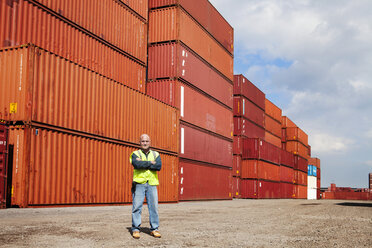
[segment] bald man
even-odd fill
[[[161,159],[159,153],[150,149],[151,143],[150,137],[146,134],[142,134],[140,137],[140,143],[141,149],[133,152],[130,157],[130,162],[134,168],[133,174],[132,195],[133,200],[132,211],[132,234],[133,238],[138,239],[140,238],[140,234],[141,216],[144,199],[146,197],[149,213],[149,218],[151,235],[157,238],[161,237],[159,230],[158,201],[157,184],[159,186],[158,173],[161,169],[162,165]]]

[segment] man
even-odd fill
[[[157,238],[162,237],[159,231],[158,200],[157,185],[159,185],[158,174],[157,172],[161,170],[162,163],[159,153],[150,149],[151,141],[149,135],[143,133],[140,138],[140,143],[141,149],[133,152],[130,157],[130,162],[134,168],[133,175],[132,194],[133,198],[132,215],[132,234],[133,238],[140,239],[141,214],[145,195],[146,197],[149,213],[149,218],[151,229],[151,235]]]

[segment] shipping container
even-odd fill
[[[280,181],[280,166],[278,165],[263,161],[259,160],[249,159],[251,160],[242,160],[241,167],[241,173],[240,177],[243,179],[260,179],[272,181]]]
[[[291,168],[295,167],[295,155],[285,150],[281,150],[280,160],[280,164]]]
[[[280,181],[283,182],[294,183],[294,172],[293,168],[288,167],[284,166],[280,166]]]
[[[264,110],[261,109],[256,105],[246,98],[242,96],[234,96],[233,102],[233,106],[234,116],[240,117],[244,117],[249,120],[260,126],[264,128],[265,115]]]
[[[212,36],[208,33],[180,7],[175,6],[175,7],[164,8],[160,9],[150,10],[149,15],[149,43],[157,43],[169,41],[180,41],[196,53],[231,81],[233,81],[233,58],[220,44],[216,42]]]
[[[321,177],[321,169],[319,168],[317,168],[317,177],[320,181]]]
[[[313,176],[307,176],[307,184],[308,188],[315,189],[317,189],[317,178]]]
[[[259,126],[245,117],[234,117],[234,135],[238,135],[237,136],[241,135],[250,138],[265,138],[265,129],[261,126]]]
[[[372,189],[372,173],[369,173],[369,189]],[[319,173],[320,175],[320,172]]]
[[[244,138],[242,142],[243,144],[243,154],[242,158],[245,159],[255,159],[262,160],[276,164],[280,165],[280,157],[281,149],[263,140],[254,138]]]
[[[232,176],[236,177],[240,176],[241,170],[241,164],[242,160],[241,155],[233,155],[233,163],[232,172]]]
[[[295,162],[294,166],[295,167],[293,168],[301,171],[307,173],[308,169],[308,163],[306,159],[297,155],[294,155]]]
[[[180,151],[179,155],[181,159],[182,158],[218,165],[226,167],[232,167],[233,162],[232,145],[232,141],[215,135],[214,134],[195,127],[190,126],[184,123],[181,123],[180,128],[181,133],[180,136]]]
[[[15,122],[20,121],[29,122],[37,122],[64,128],[130,142],[137,144],[142,133],[148,133],[153,141],[152,145],[157,148],[178,153],[178,139],[179,113],[176,109],[130,88],[40,48],[29,45],[14,48],[0,49],[0,119]]]
[[[320,189],[321,187],[321,183],[320,179],[317,178],[317,189]]]
[[[286,141],[298,141],[305,145],[306,146],[308,146],[308,135],[301,129],[297,127],[287,127],[286,130]]]
[[[6,207],[8,194],[7,195],[8,174],[8,158],[8,127],[0,123],[0,209]]]
[[[295,183],[294,188],[294,197],[292,198],[299,199],[307,199],[307,186],[300,185],[296,185]]]
[[[345,200],[371,200],[370,198],[370,194],[372,193],[364,192],[323,192],[322,195],[322,199],[326,199]]]
[[[165,43],[150,45],[148,49],[148,80],[153,81],[157,79],[171,78],[174,79],[176,78],[185,80],[190,84],[204,92],[232,109],[233,105],[233,87],[232,83],[219,74],[216,70],[180,42],[171,42],[169,43]]]
[[[129,162],[129,155],[138,148],[123,143],[65,132],[34,126],[18,126],[10,128],[9,143],[15,146],[13,161],[12,197],[11,202],[13,206],[25,207],[32,206],[71,205],[106,204],[123,204],[131,202],[132,168]],[[178,202],[178,160],[177,156],[160,152],[162,163],[162,169],[159,173],[159,202]]]
[[[28,43],[32,43],[49,51],[81,65],[114,80],[122,83],[134,89],[145,92],[146,68],[145,64],[121,50],[100,39],[98,39],[85,30],[76,25],[61,18],[49,11],[38,7],[32,2],[22,0],[9,2],[13,4],[7,4],[8,1],[1,0],[0,5],[1,21],[0,30],[0,47],[16,46]],[[142,48],[146,51],[146,47]]]
[[[320,169],[320,160],[319,158],[311,157],[308,159],[308,163],[315,166],[319,169]]]
[[[63,17],[73,22],[94,35],[108,42],[143,62],[146,63],[147,55],[147,23],[129,8],[120,1],[108,0],[93,1],[85,0],[81,0],[77,1],[73,0],[37,0],[34,2],[38,2],[57,13],[59,17]],[[145,5],[145,0],[141,0]]]
[[[308,186],[307,191],[307,199],[310,200],[316,200],[317,198],[317,189],[315,188],[309,188]]]
[[[280,198],[285,199],[292,199],[294,196],[294,187],[293,183],[281,182],[280,183]]]
[[[238,177],[232,177],[232,190],[233,198],[241,198],[240,187],[240,183],[241,179]]]
[[[231,109],[229,109],[207,96],[202,94],[188,85],[177,80],[161,80],[157,81],[151,82],[147,84],[147,94],[163,102],[173,106],[180,110],[180,116],[181,120],[230,139],[233,137],[233,117]]]
[[[133,15],[136,15],[144,21],[146,21],[148,16],[148,0],[108,0],[92,2],[88,0],[81,0],[77,1],[71,0],[35,0],[49,8],[55,12],[77,23],[87,29],[94,25],[98,27],[101,27],[103,21],[110,23],[114,26],[119,24],[120,20],[116,20],[117,16],[115,15],[123,14],[124,10],[129,12]]]
[[[179,164],[179,177],[180,179],[179,184],[179,201],[194,200],[203,200],[232,199],[232,183],[231,168],[228,168],[219,166],[192,161],[180,159]]]
[[[281,150],[281,138],[276,136],[271,133],[267,131],[265,131],[265,141],[271,144],[276,146],[277,147]]]
[[[242,198],[246,198],[267,199],[276,199],[280,198],[280,183],[278,182],[272,182],[260,180],[248,179],[242,179],[240,184],[241,188],[241,194]]]
[[[318,188],[317,191],[317,199],[321,199],[322,198],[322,194],[320,188]]]
[[[297,125],[286,116],[282,116],[282,122],[281,120],[282,126],[282,128],[293,127],[297,127]]]
[[[251,82],[245,77],[241,74],[237,75],[234,75],[234,95],[239,96],[243,96],[247,99],[249,100],[263,110],[265,110],[265,94],[259,89]]]
[[[233,139],[233,154],[236,155],[240,155],[240,157],[243,153],[243,138],[245,137],[241,136],[234,136]]]
[[[306,172],[301,171],[297,170],[294,170],[294,183],[298,185],[303,185],[307,186],[307,180],[308,176]]]
[[[280,124],[281,124],[282,120],[282,110],[274,104],[269,100],[266,97],[265,100],[265,114],[269,116],[275,120]]]
[[[265,122],[265,127],[266,131],[268,131],[272,134],[278,137],[281,142],[282,131],[281,124],[282,123],[278,122],[266,114],[265,115],[265,119],[264,124]]]
[[[162,7],[166,7],[174,5],[179,5],[186,11],[208,32],[232,55],[234,50],[233,43],[233,28],[214,7],[209,1],[205,0],[149,0],[149,8],[152,9]]]
[[[288,151],[293,153],[293,154],[301,156],[305,158],[305,159],[309,158],[308,151],[308,147],[301,143],[302,142],[296,141],[288,141],[286,142],[285,143],[285,149]]]

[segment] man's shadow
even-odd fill
[[[151,236],[151,232],[150,228],[146,227],[141,227],[140,230],[141,233],[143,233],[147,234]],[[131,234],[132,234],[131,227],[127,227],[128,232]]]

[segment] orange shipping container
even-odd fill
[[[294,170],[294,183],[299,185],[303,185],[307,186],[307,180],[308,174],[305,172],[300,171],[298,170]]]
[[[294,185],[294,198],[297,199],[307,199],[307,186],[299,185]]]
[[[280,123],[282,122],[282,110],[270,101],[271,100],[265,99],[265,113],[269,116],[271,117],[275,120]]]
[[[305,145],[308,146],[308,135],[301,129],[297,127],[287,127],[286,130],[286,140],[289,141],[299,141]]]
[[[265,131],[265,141],[274,145],[280,148],[282,147],[282,143],[280,138],[274,135],[267,131]]]
[[[280,138],[281,138],[282,132],[281,124],[266,114],[265,115],[265,129],[274,135]]]
[[[24,0],[12,1],[12,4],[7,4],[6,0],[0,0],[0,47],[12,46],[32,43],[47,50],[77,63],[103,75],[143,92],[145,91],[146,69],[145,64],[133,58],[105,42],[94,37],[78,26],[59,18],[51,12],[40,8],[30,2]]]
[[[319,158],[311,157],[308,159],[308,163],[309,165],[313,165],[316,166],[319,170],[320,168],[320,160]]]
[[[296,155],[299,155],[304,158],[307,159],[309,158],[308,151],[308,147],[305,146],[305,145],[298,141],[289,141],[285,142],[285,149],[290,152]]]
[[[250,178],[253,179],[261,179],[275,181],[280,181],[280,166],[274,164],[259,160],[242,160],[241,165],[241,176],[239,177],[246,179]]]
[[[122,204],[131,202],[132,167],[129,162],[129,155],[137,148],[117,142],[113,142],[44,128],[24,126],[24,127],[10,127],[9,144],[14,145],[12,191],[11,205],[22,207],[47,205],[108,204]],[[162,169],[159,175],[159,202],[178,202],[178,160],[177,156],[161,153],[162,163]]]
[[[297,125],[287,117],[286,116],[282,116],[282,122],[281,120],[282,126],[282,128],[293,127],[297,127]]]
[[[233,80],[233,57],[220,45],[215,41],[213,37],[209,34],[181,8],[176,6],[177,7],[163,8],[149,11],[149,43],[155,43],[159,42],[179,40],[200,56],[232,82]]]
[[[32,46],[19,47],[0,50],[0,118],[9,121],[15,121],[38,122],[97,135],[130,142],[137,144],[139,136],[145,132],[149,134],[153,141],[153,146],[168,151],[178,152],[178,141],[176,137],[178,133],[179,115],[177,110],[141,93],[100,75],[40,48]]]

